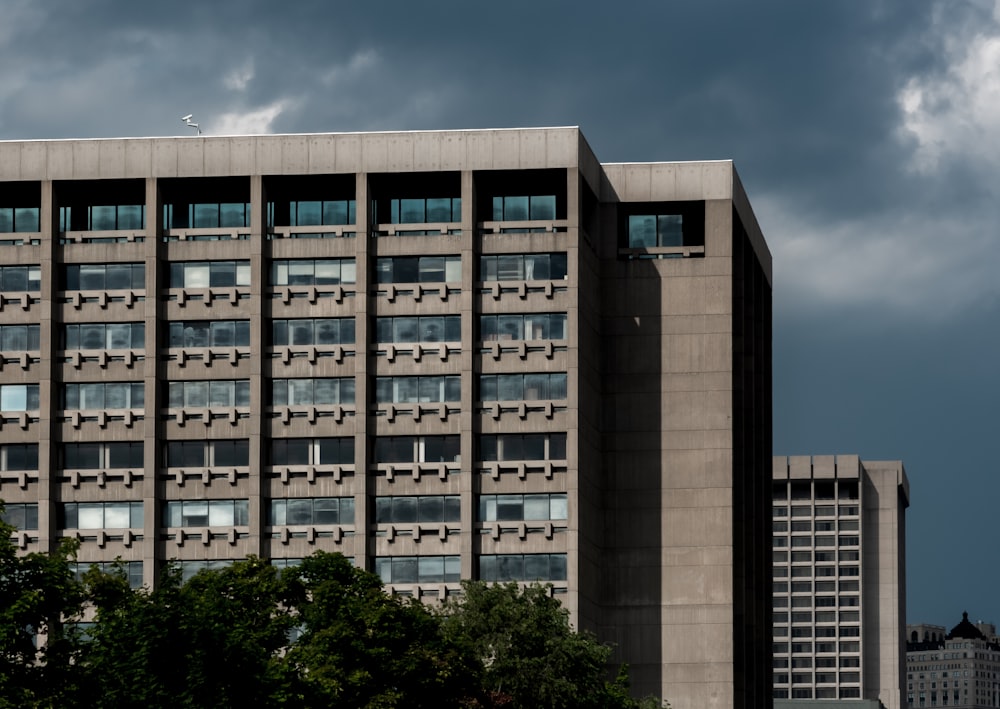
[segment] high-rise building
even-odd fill
[[[877,700],[886,709],[902,709],[903,677],[905,662],[905,511],[909,503],[909,485],[902,463],[861,461],[856,455],[774,457],[773,548],[774,695],[779,700]]]
[[[927,707],[950,707],[954,709],[994,709],[1000,706],[1000,646],[994,624],[981,622],[972,623],[964,612],[962,620],[946,634],[943,626],[921,624],[907,625],[906,666],[907,708],[912,709]]]
[[[0,489],[23,549],[46,549],[64,534],[79,537],[82,564],[123,559],[136,583],[152,584],[164,562],[177,559],[186,574],[254,554],[288,565],[318,549],[339,551],[379,573],[392,591],[432,600],[457,591],[459,578],[551,582],[577,625],[616,645],[619,659],[630,663],[635,692],[661,694],[677,709],[771,706],[769,548],[771,435],[771,257],[731,162],[600,164],[577,128],[474,131],[0,142]]]

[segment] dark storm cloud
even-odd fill
[[[605,161],[733,158],[754,203],[775,259],[775,450],[778,454],[853,452],[875,459],[904,458],[914,485],[910,549],[927,567],[947,567],[961,536],[987,534],[983,526],[945,511],[943,537],[933,535],[932,499],[958,509],[958,488],[971,486],[993,467],[991,428],[997,423],[990,395],[998,386],[990,356],[1000,345],[991,323],[1000,319],[1000,281],[994,274],[1000,243],[1000,196],[992,178],[1000,164],[1000,79],[1000,21],[994,0],[944,4],[930,0],[695,2],[580,3],[366,2],[214,0],[197,3],[142,3],[117,0],[0,0],[0,139],[183,134],[180,116],[192,112],[208,133],[330,131],[580,125],[598,156]],[[925,590],[911,581],[910,605],[924,621],[941,622],[958,613],[944,587]]]

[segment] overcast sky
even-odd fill
[[[192,112],[208,134],[579,125],[602,162],[734,158],[774,256],[775,454],[855,453],[872,460],[903,459],[913,488],[908,519],[908,620],[952,626],[966,609],[974,619],[1000,620],[998,545],[993,525],[1000,486],[997,449],[1000,330],[1000,179],[1000,0],[882,0],[811,2],[801,0],[612,2],[365,2],[220,0],[152,3],[111,0],[0,0],[0,139],[178,135],[188,132],[178,118]]]

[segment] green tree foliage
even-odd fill
[[[549,588],[536,584],[523,588],[514,583],[493,585],[466,581],[463,585],[464,597],[448,603],[442,620],[445,636],[470,649],[483,666],[482,685],[492,706],[515,709],[562,708],[601,709],[637,706],[628,695],[627,677],[623,670],[613,682],[606,679],[611,650],[588,634],[576,632],[570,627],[568,613],[550,593]]]
[[[75,662],[80,643],[71,621],[79,618],[84,600],[83,588],[76,580],[70,565],[76,551],[76,543],[65,539],[53,553],[31,553],[19,556],[11,537],[15,530],[0,519],[0,707],[61,706],[71,705],[73,696],[79,693],[81,673]],[[37,636],[45,637],[46,641],[41,651],[36,648]]]
[[[299,588],[299,598],[296,604],[303,634],[289,650],[286,659],[303,682],[302,706],[319,707],[339,706],[378,709],[385,707],[454,707],[467,705],[475,686],[475,662],[443,638],[438,620],[422,603],[387,596],[377,575],[353,567],[342,555],[318,552],[287,572],[291,586]]]
[[[464,596],[436,613],[418,602],[386,595],[378,576],[356,568],[342,555],[318,552],[283,573],[256,557],[219,570],[203,571],[184,584],[177,569],[169,566],[155,589],[131,590],[122,567],[107,574],[94,568],[79,582],[71,571],[76,545],[67,541],[51,554],[18,554],[11,540],[12,529],[0,522],[0,707],[120,708],[343,707],[362,709],[465,707],[470,709],[659,707],[659,702],[637,704],[629,699],[625,674],[610,682],[606,675],[610,649],[570,628],[566,611],[540,586],[464,584]],[[39,651],[35,646],[35,631],[48,638]]]

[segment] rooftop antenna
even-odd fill
[[[198,123],[192,122],[193,114],[188,114],[180,118],[183,122],[189,127],[196,129],[198,135],[202,135],[202,132]]]

